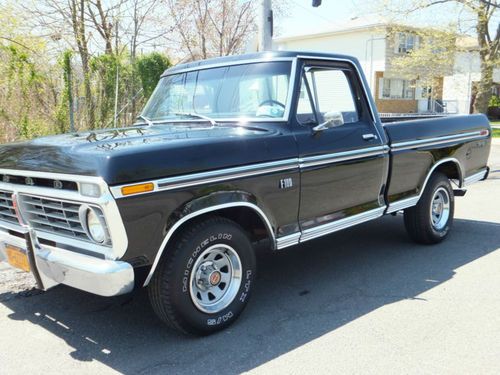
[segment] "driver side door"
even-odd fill
[[[303,240],[314,238],[382,215],[385,208],[384,193],[384,186],[387,177],[389,161],[388,148],[383,142],[375,125],[360,78],[352,65],[345,62],[317,61],[306,61],[303,66],[300,91],[296,114],[296,119],[299,130],[297,134],[300,161],[301,183],[299,222],[303,235]]]

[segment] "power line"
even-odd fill
[[[321,18],[331,24],[334,25],[333,21],[330,19],[314,12],[308,7],[306,7],[294,0],[291,0],[292,3],[306,11],[311,14],[320,18]]]

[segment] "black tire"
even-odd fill
[[[452,226],[454,213],[454,194],[449,179],[442,173],[436,172],[431,176],[425,189],[421,197],[416,206],[409,208],[404,211],[404,221],[407,232],[413,241],[422,244],[435,244],[440,242],[446,238]],[[448,197],[449,211],[447,218],[444,215],[439,225],[433,224],[432,211],[433,202],[436,196],[441,194]]]
[[[246,306],[252,289],[256,271],[256,259],[250,240],[242,228],[231,220],[219,217],[211,217],[202,221],[195,222],[182,231],[176,238],[172,246],[166,249],[155,273],[149,285],[149,297],[153,308],[158,317],[169,326],[184,333],[199,335],[206,335],[222,330],[234,322]],[[233,286],[224,293],[230,296],[234,294],[234,298],[227,300],[227,306],[216,312],[205,312],[195,305],[194,299],[197,290],[190,281],[196,282],[204,264],[211,264],[200,257],[214,250],[227,248],[240,264],[241,276],[238,288],[238,281],[229,281],[226,286]],[[202,284],[206,288],[216,288],[222,286],[220,272],[218,285]],[[212,273],[203,280],[212,282]],[[196,268],[198,272],[192,271]]]

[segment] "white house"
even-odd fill
[[[396,37],[389,36],[390,23],[382,21],[376,21],[368,22],[364,19],[357,18],[347,23],[325,31],[316,31],[299,35],[287,35],[273,38],[273,48],[279,50],[299,50],[322,51],[353,55],[359,59],[373,93],[378,108],[381,113],[425,113],[434,112],[469,113],[471,100],[473,100],[473,86],[480,78],[479,56],[474,46],[470,44],[470,52],[457,54],[455,63],[450,75],[440,78],[434,87],[421,87],[418,82],[402,79],[395,73],[391,71],[391,59],[414,48],[418,48],[419,42],[418,36],[410,32],[398,33]],[[500,69],[494,73],[496,82],[500,82]],[[429,94],[434,89],[433,95]]]

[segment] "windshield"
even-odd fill
[[[270,118],[283,119],[288,103],[287,102],[290,78],[291,62],[265,62],[235,65],[186,72],[166,76],[162,78],[141,115],[152,121],[194,119],[192,115],[197,114],[217,119],[261,119]]]

